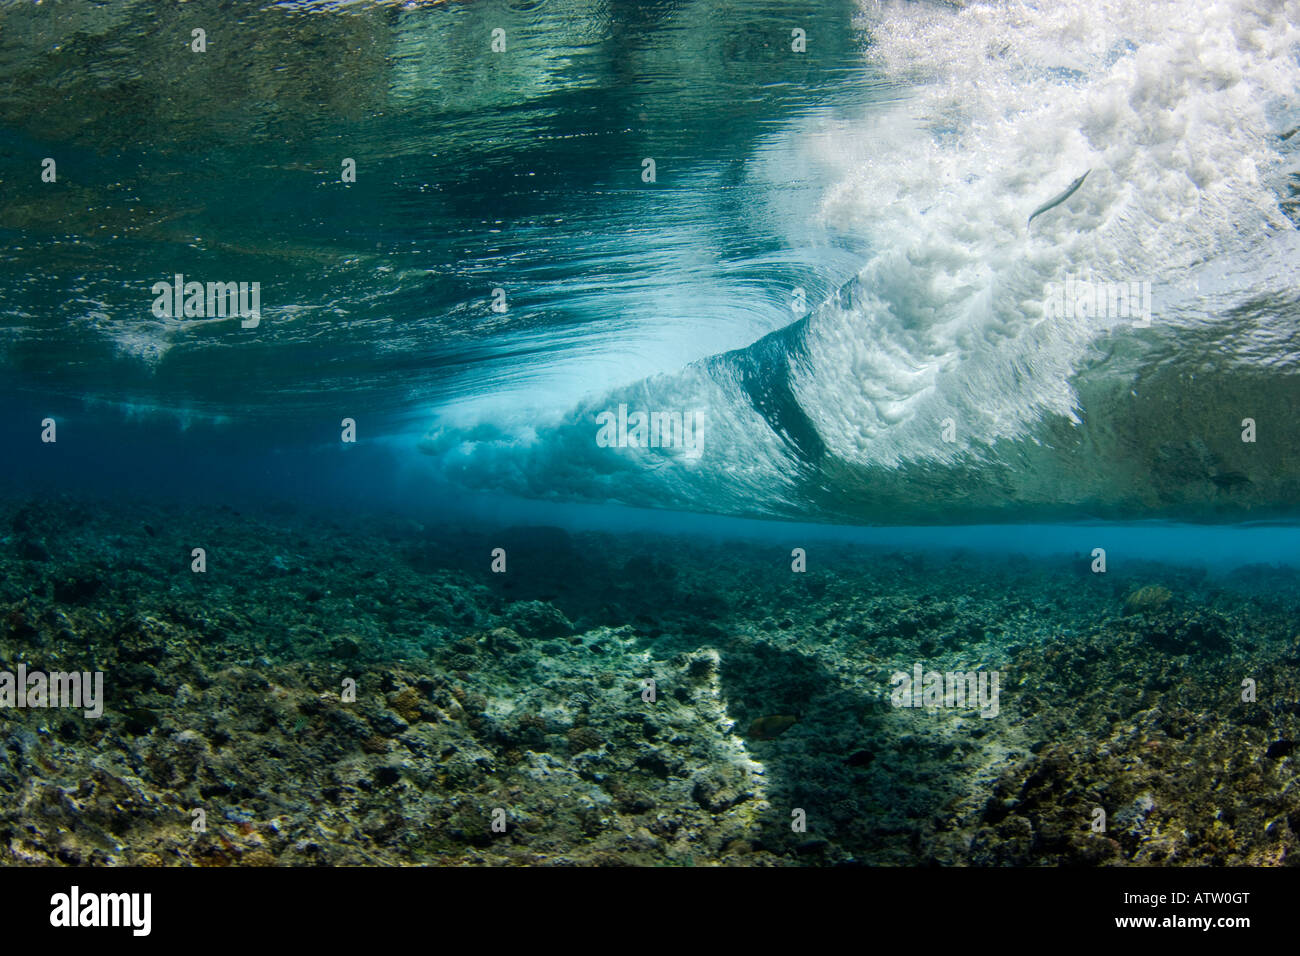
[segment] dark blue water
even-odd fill
[[[1105,18],[1069,4],[1016,19],[940,5],[643,3],[600,7],[551,3],[274,4],[229,18],[199,4],[181,13],[133,3],[86,7],[74,17],[19,3],[0,7],[0,390],[6,402],[6,477],[18,487],[72,480],[92,488],[348,500],[418,509],[479,494],[680,512],[851,524],[1293,521],[1300,498],[1295,284],[1296,52],[1280,44],[1239,54],[1235,93],[1209,85],[1180,51],[1216,30],[1213,13],[1175,24],[1133,8]],[[193,282],[260,282],[261,321],[153,315],[153,284],[180,273]],[[621,407],[699,420],[699,450],[601,443],[598,422]],[[1054,314],[1049,303],[1068,278],[1098,283],[1091,314]],[[1150,295],[1146,319],[1105,313],[1107,289],[1122,283]],[[1092,170],[1077,195],[1025,228],[1026,215],[1084,168]],[[1096,29],[1092,41],[1060,46],[1064,10]],[[185,38],[206,13],[215,23],[206,52],[191,52]],[[37,441],[46,415],[59,421],[58,449]],[[1137,94],[1147,73],[1170,77],[1160,94]],[[357,421],[357,444],[340,441],[345,417]],[[45,156],[58,160],[56,182],[39,178]],[[356,182],[342,182],[343,159],[356,160]],[[1285,18],[1264,4],[1250,16]]]

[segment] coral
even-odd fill
[[[1149,585],[1140,588],[1129,594],[1124,603],[1124,615],[1130,615],[1159,609],[1168,603],[1172,598],[1172,594],[1167,588],[1157,585]]]
[[[588,726],[577,726],[567,730],[566,735],[571,751],[575,753],[598,748],[603,744],[605,738],[596,730]]]
[[[1300,742],[1296,572],[1277,567],[1209,580],[1163,565],[1134,565],[1135,581],[1164,580],[1128,595],[1146,614],[1117,615],[1114,589],[1079,586],[1075,567],[1063,562],[914,557],[868,563],[852,550],[819,555],[820,584],[773,571],[764,549],[575,533],[560,560],[539,547],[535,570],[513,550],[509,596],[481,572],[440,565],[428,532],[293,518],[280,527],[225,511],[117,503],[43,525],[52,563],[32,564],[18,539],[0,545],[0,662],[85,667],[88,647],[113,682],[102,719],[27,709],[0,712],[0,862],[24,865],[685,865],[1138,865],[1276,864],[1300,858],[1300,815],[1289,796]],[[893,707],[890,676],[921,661],[938,672],[982,668],[1002,672],[1001,714]],[[293,541],[293,563],[311,574],[243,576],[234,590],[215,577],[174,587],[175,538],[220,540],[237,566],[265,567],[273,541]],[[1224,696],[1225,671],[1255,679],[1259,702]],[[630,589],[617,572],[630,564],[655,587]],[[807,810],[807,832],[791,831],[791,809]],[[191,830],[193,808],[207,811],[207,834]],[[1108,831],[1090,828],[1096,807],[1107,811]],[[506,811],[507,831],[490,828],[495,810]],[[91,570],[98,587],[68,586]]]
[[[416,723],[423,719],[423,701],[420,694],[413,688],[409,686],[389,697],[389,706],[409,724]]]

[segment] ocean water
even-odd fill
[[[1300,5],[1293,0],[737,1],[732,0],[195,3],[0,2],[0,821],[6,864],[1273,865],[1300,861],[1300,808],[1294,788],[1300,604]],[[100,697],[22,705],[24,672],[101,675]]]

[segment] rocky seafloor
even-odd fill
[[[1287,864],[1300,862],[1300,678],[1300,578],[1294,570],[1256,565],[1224,574],[1128,561],[1095,575],[1086,556],[1031,560],[966,553],[918,555],[815,542],[751,543],[524,528],[492,531],[424,525],[400,516],[332,518],[301,512],[50,497],[0,500],[0,670],[103,671],[106,709],[97,720],[74,710],[0,708],[0,860],[7,864],[278,865],[387,864],[500,865],[1084,865]],[[927,670],[999,672],[999,715],[988,720],[971,708],[895,708],[890,677],[919,663]],[[793,547],[807,548],[807,572],[791,571]],[[505,549],[506,572],[491,571],[493,548]],[[192,571],[193,548],[205,549],[206,572]]]

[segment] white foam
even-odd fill
[[[957,10],[907,3],[865,4],[864,19],[873,36],[870,64],[908,93],[882,115],[878,107],[859,122],[809,134],[819,152],[842,165],[842,178],[823,203],[822,214],[834,228],[869,237],[877,251],[860,272],[861,288],[849,308],[825,308],[810,321],[807,357],[793,369],[793,390],[833,455],[849,461],[890,465],[916,459],[949,460],[1005,437],[1024,437],[1044,414],[1074,415],[1077,401],[1067,381],[1091,343],[1118,323],[1106,318],[1042,322],[1046,286],[1072,273],[1102,280],[1178,285],[1205,261],[1247,251],[1269,227],[1290,228],[1265,180],[1279,157],[1267,110],[1279,99],[1294,101],[1300,88],[1300,4],[1249,0],[1134,2],[1127,0],[1061,0],[1049,3],[976,4]],[[1025,227],[1029,213],[1089,168],[1093,171],[1073,198]],[[956,421],[958,442],[943,443],[940,422]]]

